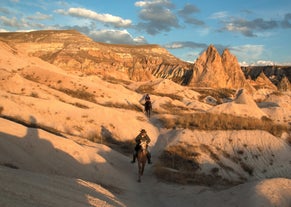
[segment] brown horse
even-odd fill
[[[145,110],[147,116],[150,117],[152,109],[152,104],[150,100],[147,100],[144,105],[145,106],[144,110]]]
[[[139,149],[137,154],[138,166],[138,182],[141,182],[141,177],[143,174],[147,159],[147,145],[146,141],[142,141],[140,144],[140,149]]]

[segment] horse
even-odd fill
[[[150,100],[148,100],[146,101],[144,106],[146,107],[144,108],[147,116],[150,117],[152,109],[152,104]]]
[[[147,159],[147,142],[145,141],[141,141],[139,149],[137,153],[138,169],[138,182],[141,182],[141,177],[143,174]]]

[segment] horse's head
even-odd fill
[[[145,150],[147,149],[147,142],[145,141],[141,141],[139,145],[140,145],[140,149]]]

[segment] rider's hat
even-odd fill
[[[139,132],[144,133],[146,133],[146,131],[147,130],[143,129]]]

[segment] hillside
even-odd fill
[[[83,74],[117,78],[119,79],[137,81],[148,81],[157,78],[168,79],[182,85],[202,87],[239,89],[243,87],[253,93],[253,87],[262,87],[260,84],[252,83],[251,80],[256,81],[257,75],[257,71],[263,71],[272,85],[280,90],[289,91],[291,87],[290,80],[290,70],[284,70],[279,67],[277,72],[276,66],[271,73],[269,69],[264,70],[250,67],[240,67],[236,57],[227,49],[220,55],[212,44],[200,56],[194,63],[183,62],[158,45],[118,45],[95,42],[88,37],[74,30],[49,30],[47,31],[40,31],[8,33],[0,33],[0,38],[13,47],[17,48],[28,55],[38,57],[45,61],[65,70]],[[283,77],[288,77],[282,84]]]
[[[143,74],[139,81],[124,77],[120,72],[114,69],[106,74],[88,73],[84,70],[71,69],[59,67],[63,64],[68,65],[64,58],[70,56],[70,61],[74,60],[72,54],[77,51],[76,44],[67,45],[65,50],[51,53],[38,53],[34,51],[56,50],[57,46],[50,43],[51,39],[46,39],[47,32],[24,37],[23,41],[15,40],[10,34],[0,41],[1,63],[0,78],[0,206],[148,206],[243,206],[291,206],[291,161],[290,157],[291,147],[290,133],[291,117],[291,93],[284,91],[280,92],[271,88],[253,88],[252,94],[246,89],[185,86],[171,80],[154,76],[147,80]],[[141,129],[145,129],[151,139],[150,148],[153,164],[147,165],[141,183],[137,183],[137,165],[130,163],[135,138]],[[145,93],[149,93],[153,104],[152,117],[145,116],[141,102]],[[53,40],[63,48],[64,44],[57,39]],[[210,64],[211,61],[201,61],[200,63]],[[89,44],[90,40],[85,38],[84,42]],[[30,39],[41,44],[30,43]],[[56,58],[46,56],[53,53]],[[157,46],[149,46],[153,51]],[[232,77],[240,77],[236,72]],[[63,60],[58,63],[50,61]],[[119,49],[126,46],[115,46]],[[221,57],[216,56],[219,63]],[[218,75],[224,73],[216,71]]]

